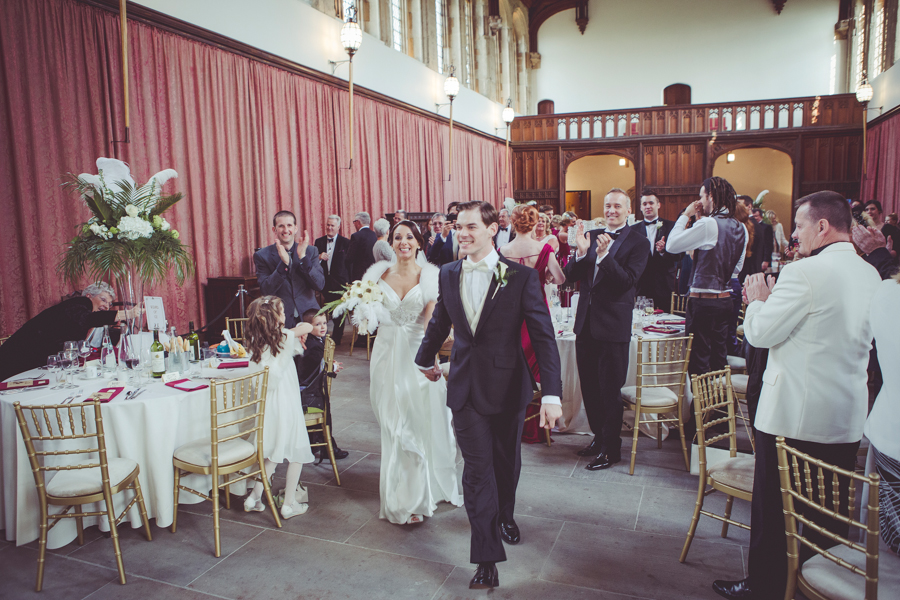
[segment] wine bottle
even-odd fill
[[[158,327],[153,329],[153,341],[150,347],[151,364],[150,369],[152,377],[160,379],[165,372],[165,348],[159,340],[159,331]]]
[[[194,321],[189,321],[189,333],[186,339],[190,346],[190,351],[191,353],[190,360],[197,361],[201,359],[200,352],[200,347],[199,336],[194,329]]]

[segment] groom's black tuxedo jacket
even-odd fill
[[[586,326],[594,340],[612,342],[628,342],[631,338],[632,318],[635,296],[635,287],[648,262],[650,248],[649,239],[626,225],[610,247],[607,255],[601,262],[594,280],[594,267],[597,259],[596,240],[603,230],[590,231],[590,247],[586,256],[580,260],[570,260],[565,268],[567,284],[581,281],[574,331],[578,336]]]
[[[525,321],[540,369],[543,394],[562,396],[560,361],[551,318],[542,294],[537,270],[501,258],[507,269],[508,283],[494,294],[498,284],[496,277],[492,278],[475,334],[471,331],[460,294],[462,259],[443,266],[439,278],[439,296],[415,362],[424,368],[434,365],[434,358],[453,326],[455,339],[451,354],[447,404],[453,410],[460,410],[470,399],[476,411],[483,415],[522,411],[532,397],[532,381],[521,343],[521,328]]]

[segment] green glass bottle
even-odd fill
[[[190,353],[189,360],[194,361],[198,361],[201,359],[200,352],[200,347],[199,336],[194,329],[194,321],[189,321],[189,333],[186,338],[190,348]]]
[[[159,329],[154,327],[153,336],[153,341],[150,347],[150,354],[151,360],[150,371],[153,378],[161,378],[166,371],[165,364],[165,350],[163,345],[159,340]]]

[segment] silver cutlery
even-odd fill
[[[133,399],[145,391],[146,391],[146,388],[141,388],[137,390],[136,390],[134,394],[129,398],[127,399]]]

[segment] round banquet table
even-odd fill
[[[125,395],[136,388],[136,384],[121,384],[102,378],[86,381],[76,377],[75,383],[82,390],[79,399],[86,398],[101,388],[124,385],[125,389],[109,402],[101,405],[108,456],[131,458],[141,466],[139,478],[148,515],[160,527],[171,526],[174,509],[174,470],[172,458],[175,449],[187,442],[210,436],[210,388],[189,392],[177,390],[157,380],[141,382],[147,387],[137,398],[125,400]],[[18,400],[23,405],[57,404],[77,390],[70,389],[50,389],[56,384],[51,376],[50,387],[0,395],[0,529],[5,529],[5,538],[21,546],[39,538],[40,512],[38,494],[13,405]],[[48,533],[48,548],[61,548],[76,538],[75,519],[64,519]],[[202,368],[200,377],[234,378],[249,374],[256,366],[228,369]],[[211,476],[191,475],[181,479],[184,485],[203,491],[211,490]],[[113,496],[117,511],[121,511],[133,495],[126,491]],[[34,369],[8,379],[48,378],[46,371]],[[136,504],[125,517],[135,529],[142,525]],[[102,530],[108,531],[106,518],[86,517],[85,527],[99,523]],[[200,503],[202,499],[190,493],[181,493],[180,504]],[[102,502],[84,507],[86,511],[102,510]],[[237,489],[232,488],[232,493],[243,493],[245,485]],[[51,512],[64,508],[52,506]]]
[[[563,415],[554,431],[583,434],[592,434],[584,409],[580,381],[577,368],[575,343],[576,337],[573,333],[558,333],[556,338],[561,364],[563,395],[561,399]],[[630,342],[628,370],[624,386],[636,386],[637,354],[637,334],[633,334]],[[684,326],[677,326],[679,333],[663,334],[648,332],[640,332],[643,343],[650,344],[659,339],[684,336]],[[692,398],[689,380],[684,387],[685,398],[682,411],[684,420],[690,417]],[[655,439],[657,429],[643,424],[640,431]],[[624,420],[631,425],[634,421],[634,411],[625,410]],[[655,317],[677,319],[676,315],[660,314]],[[664,440],[667,435],[669,427],[663,423],[662,430]],[[677,387],[673,386],[673,392],[677,392]],[[656,418],[652,414],[648,418]]]

